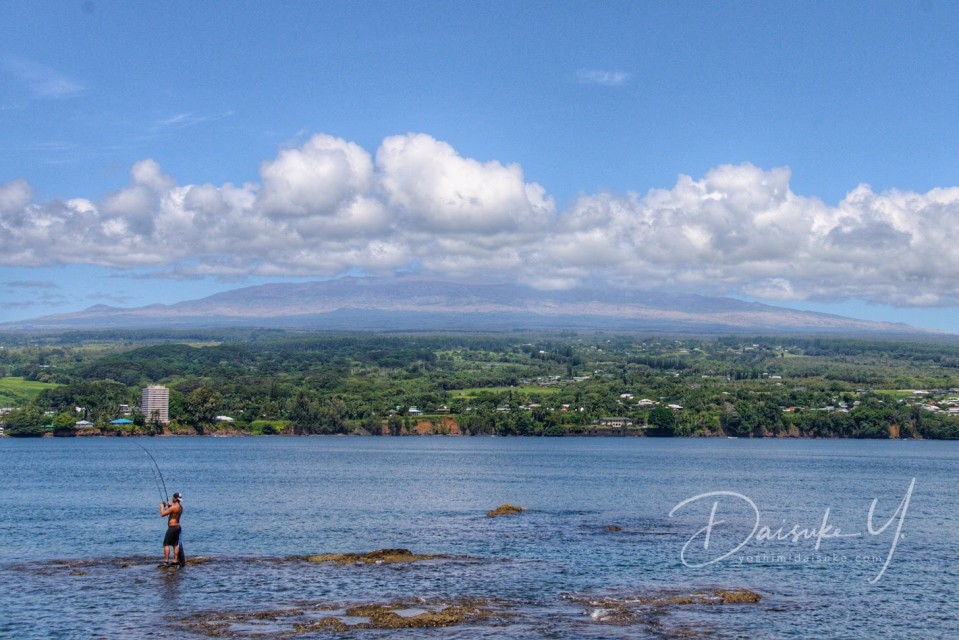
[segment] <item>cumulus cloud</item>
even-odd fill
[[[324,135],[316,135],[299,149],[289,149],[282,151],[276,159],[262,163],[261,172],[263,182],[259,200],[260,207],[266,212],[279,217],[288,216],[320,216],[333,215],[359,195],[370,192],[374,173],[369,153],[354,143]]]
[[[909,306],[947,305],[959,302],[959,289],[949,275],[959,268],[959,251],[941,230],[950,228],[959,216],[959,189],[938,189],[925,194],[896,191],[878,194],[865,185],[857,186],[837,207],[829,207],[818,198],[799,196],[789,189],[790,172],[783,168],[765,170],[745,164],[716,167],[699,180],[682,175],[672,189],[655,189],[644,195],[584,195],[560,216],[521,276],[528,282],[541,287],[562,287],[591,282],[638,288],[663,287],[681,291],[748,295],[771,300],[836,300],[859,298],[879,303]]]
[[[0,185],[0,214],[5,213],[13,214],[24,209],[31,201],[33,193],[32,189],[28,183],[22,179],[16,179],[6,184]]]
[[[553,202],[539,185],[525,183],[522,168],[517,164],[503,165],[495,161],[484,163],[458,155],[450,145],[423,134],[387,137],[377,153],[376,161],[380,174],[381,187],[388,204],[403,215],[405,221],[417,229],[455,233],[494,233],[540,227],[553,211]]]
[[[465,157],[450,145],[422,133],[388,137],[374,152],[339,138],[321,134],[262,163],[258,184],[180,184],[151,159],[133,165],[128,185],[104,197],[35,202],[29,183],[19,179],[0,185],[0,265],[95,264],[168,278],[270,276],[333,276],[345,273],[385,274],[412,271],[443,277],[512,280],[546,289],[603,286],[756,296],[761,299],[834,301],[851,298],[910,307],[959,304],[954,274],[959,270],[959,248],[949,233],[959,217],[959,188],[939,188],[926,193],[899,191],[875,192],[867,185],[858,185],[836,206],[791,191],[789,168],[765,169],[748,164],[718,166],[701,177],[679,176],[675,184],[644,193],[586,193],[560,213],[543,186],[527,180],[520,165]]]

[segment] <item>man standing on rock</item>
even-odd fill
[[[163,541],[164,561],[165,566],[170,565],[170,556],[171,548],[173,551],[173,563],[179,562],[180,556],[180,540],[181,530],[180,521],[183,510],[181,503],[182,495],[178,492],[174,492],[172,499],[172,505],[161,501],[160,508],[160,517],[168,517],[168,527]]]

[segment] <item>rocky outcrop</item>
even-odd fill
[[[505,503],[494,509],[489,511],[485,514],[490,518],[495,517],[520,514],[526,510],[522,507],[506,503]]]
[[[184,626],[193,632],[212,637],[235,637],[239,627],[253,620],[279,638],[326,632],[342,632],[371,629],[407,629],[445,627],[478,622],[496,616],[509,615],[492,602],[481,599],[459,599],[451,601],[426,601],[417,599],[380,603],[376,602],[353,604],[319,604],[314,607],[281,609],[242,613],[232,612],[204,612],[184,621]]]
[[[345,565],[352,564],[410,563],[419,561],[441,559],[446,556],[423,554],[416,554],[407,549],[399,548],[382,549],[364,553],[331,553],[302,556],[290,556],[290,560],[303,560],[314,563],[328,563]]]
[[[753,604],[761,602],[761,596],[752,590],[741,588],[707,588],[694,590],[663,589],[654,592],[618,597],[572,597],[571,599],[585,606],[588,614],[593,621],[605,624],[623,625],[659,623],[658,618],[674,609],[689,606],[711,606]]]

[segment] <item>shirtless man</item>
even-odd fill
[[[179,492],[175,492],[172,498],[172,505],[164,502],[160,504],[160,517],[168,517],[168,527],[163,541],[164,561],[164,565],[170,564],[170,553],[172,547],[173,553],[173,560],[175,564],[178,558],[180,534],[181,533],[180,520],[183,510],[182,505],[180,504],[182,496]]]

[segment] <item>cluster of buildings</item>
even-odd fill
[[[959,389],[952,388],[948,392],[950,395],[938,390],[935,394],[929,391],[921,390],[913,391],[913,395],[917,398],[919,406],[923,409],[935,413],[944,413],[950,415],[959,415]]]
[[[169,390],[166,386],[152,385],[142,389],[140,409],[148,425],[155,422],[164,425],[169,424]],[[88,420],[80,420],[75,423],[75,429],[91,429],[97,426]],[[132,424],[132,421],[126,418],[118,418],[111,421],[110,425],[121,426]],[[129,406],[121,404],[120,411],[121,415],[130,415],[131,411]]]

